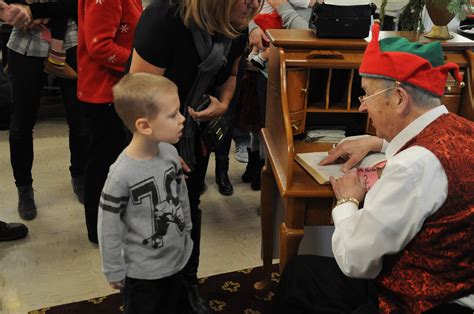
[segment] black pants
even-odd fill
[[[183,295],[184,287],[183,280],[180,273],[172,276],[156,280],[145,280],[126,277],[125,285],[121,292],[125,309],[125,314],[177,314],[182,313],[186,305],[183,301]]]
[[[220,144],[215,149],[215,153],[216,159],[227,159],[229,155],[234,127],[234,122],[236,117],[237,109],[237,105],[241,88],[241,83],[243,75],[245,68],[246,58],[242,57],[239,62],[235,89],[234,94],[227,110],[224,116],[226,120],[228,128],[228,131],[222,140]]]
[[[97,244],[97,218],[100,195],[107,177],[108,172],[111,165],[126,146],[127,144],[127,139],[124,127],[112,104],[95,104],[83,103],[83,106],[90,134],[90,143],[85,170],[84,183],[84,197],[85,217],[89,240]]]
[[[197,272],[199,264],[200,250],[201,226],[202,211],[199,207],[200,201],[200,193],[202,185],[204,182],[209,160],[209,152],[206,154],[203,153],[200,136],[197,132],[195,136],[195,148],[196,164],[194,169],[191,173],[187,173],[188,178],[186,181],[190,206],[192,225],[191,237],[193,241],[193,249],[189,260],[183,271],[183,276],[187,284],[192,285],[197,283]]]
[[[11,94],[11,86],[10,81],[3,71],[3,65],[0,61],[0,130],[8,130],[10,123],[10,110],[12,105]]]
[[[11,82],[13,103],[11,109],[11,116],[9,140],[11,162],[16,186],[31,185],[33,181],[31,173],[33,158],[33,130],[37,117],[45,76],[43,69],[45,58],[26,56],[9,50],[8,62]],[[77,177],[83,175],[88,142],[87,131],[83,113],[76,96],[76,80],[59,80],[64,104],[67,122],[69,126],[69,146],[71,154],[70,167],[71,177]],[[76,47],[67,50],[67,62],[76,69]]]
[[[316,256],[297,256],[288,263],[280,279],[280,283],[275,308],[275,313],[322,313],[326,314],[333,313],[362,313],[367,314],[378,313],[377,296],[375,286],[372,281],[366,280],[347,278],[340,270],[337,264],[333,258]]]
[[[374,314],[379,313],[378,306],[377,289],[373,280],[355,279],[345,276],[340,270],[334,258],[307,255],[309,256],[297,256],[288,263],[281,277],[275,305],[275,313],[311,313],[330,314],[334,313],[341,314],[345,313],[358,314]],[[426,312],[426,314],[457,313],[457,314],[472,313],[472,310],[452,303],[441,305]]]

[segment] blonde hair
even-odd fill
[[[147,73],[132,73],[124,76],[113,88],[114,101],[116,112],[122,120],[126,127],[131,131],[135,131],[135,122],[140,118],[153,118],[159,111],[161,103],[160,100],[165,95],[175,94],[178,98],[177,90],[177,86],[170,80],[164,77]]]
[[[236,38],[241,34],[241,30],[240,30],[230,23],[230,15],[237,2],[245,0],[182,0],[180,3],[180,9],[181,17],[185,26],[189,28],[193,22],[198,27],[205,30],[212,35],[220,33],[227,37],[232,39]],[[259,12],[260,7],[254,7],[248,18],[248,23]]]

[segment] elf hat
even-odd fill
[[[448,72],[452,71],[454,77],[458,82],[459,86],[464,86],[463,79],[459,71],[458,65],[452,62],[444,63],[443,51],[440,42],[432,42],[427,44],[423,44],[416,42],[411,42],[405,38],[399,37],[386,38],[379,41],[380,24],[376,20],[372,27],[372,37],[371,42],[367,45],[359,71],[361,76],[387,78],[403,83],[407,83],[420,88],[438,97],[442,97],[444,93]]]

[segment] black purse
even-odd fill
[[[376,7],[374,4],[347,6],[331,5],[324,4],[316,4],[313,8],[309,22],[309,26],[313,31],[317,37],[324,38],[364,38],[368,36],[371,23],[371,16],[375,13]]]
[[[217,147],[221,142],[224,137],[228,132],[228,128],[226,119],[222,117],[218,117],[208,122],[203,122],[199,123],[199,127],[201,131],[201,134],[208,145],[211,149]],[[210,105],[211,101],[209,96],[206,94],[201,97],[198,103],[194,107],[195,111],[201,111],[205,109]]]

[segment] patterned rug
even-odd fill
[[[199,279],[200,291],[203,296],[207,299],[212,310],[217,313],[248,314],[271,313],[272,304],[279,280],[278,265],[273,265],[272,280],[272,286],[270,292],[264,297],[257,297],[253,287],[254,283],[262,278],[263,267],[251,268],[242,270],[203,278]],[[29,312],[29,314],[64,314],[95,313],[106,314],[119,313],[123,312],[122,301],[119,293],[93,299],[41,309]]]

